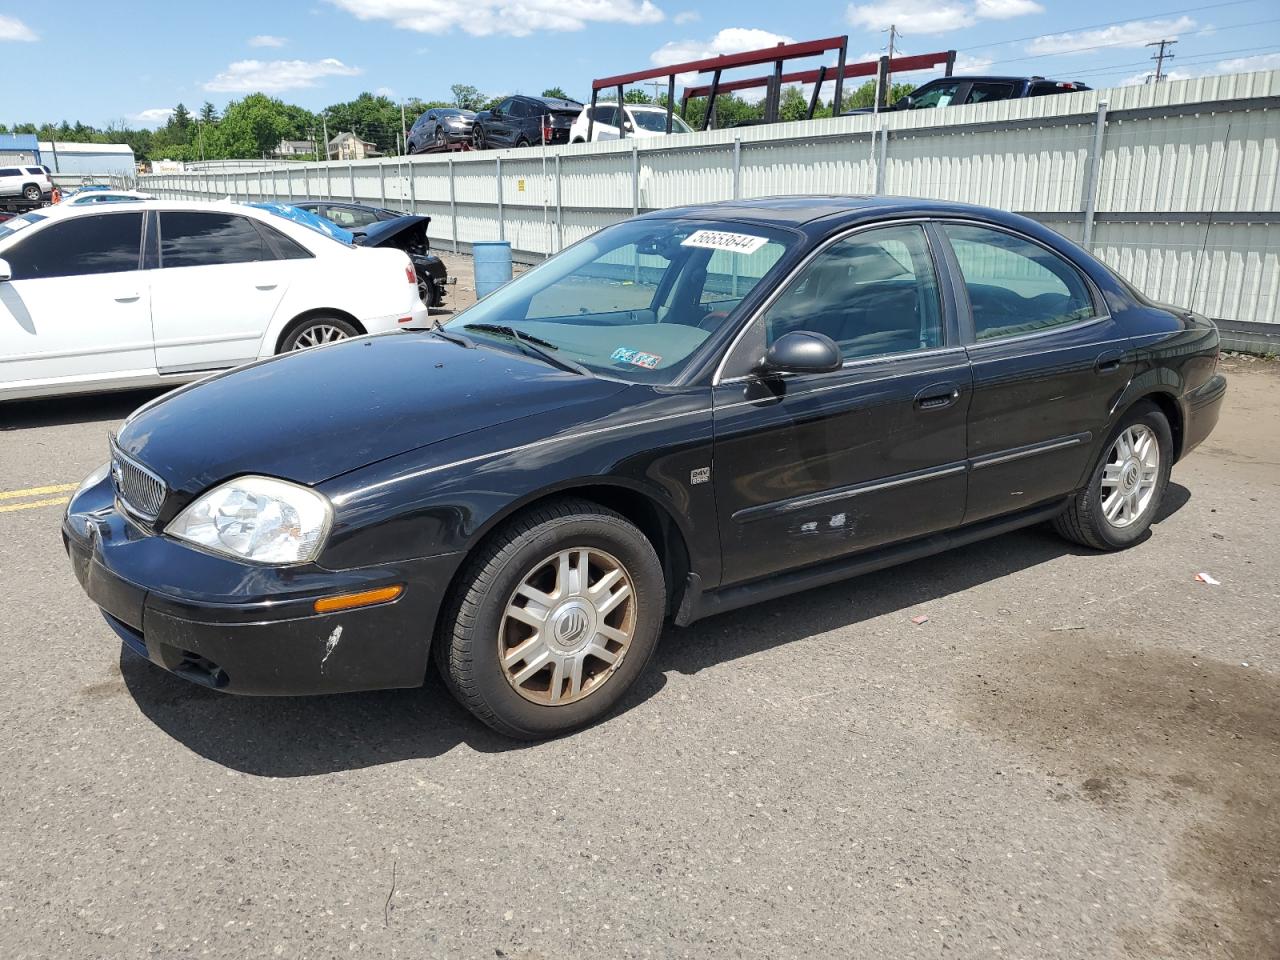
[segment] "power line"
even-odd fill
[[[1193,13],[1256,2],[1261,0],[1227,0],[1216,4],[1203,5],[1175,10],[1150,13],[1140,17],[1130,18],[1070,28],[1057,34],[1076,32],[1143,21],[1165,16],[1174,16],[1189,13]],[[958,48],[958,53],[976,49],[1040,39],[1044,34],[1035,35],[990,43],[978,44],[965,48]]]

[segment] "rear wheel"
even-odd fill
[[[524,138],[520,138],[517,142],[515,146],[518,148],[526,148],[530,146],[530,141]]]
[[[1145,402],[1136,405],[1125,415],[1109,437],[1088,484],[1054,522],[1056,531],[1069,540],[1100,550],[1119,550],[1134,544],[1146,534],[1158,511],[1168,484],[1173,458],[1172,434],[1166,416],[1154,405]]]
[[[301,323],[288,334],[281,346],[280,353],[306,349],[356,336],[360,333],[353,324],[343,318],[328,316],[311,317]]]
[[[483,129],[478,125],[473,128],[472,139],[473,150],[482,150],[486,149],[485,137]]]
[[[23,195],[26,200],[33,201],[37,201],[41,199],[42,195],[42,189],[36,184],[30,184],[23,187]]]
[[[665,586],[662,567],[653,547],[643,533],[621,515],[586,500],[566,499],[529,510],[492,536],[465,569],[435,644],[436,662],[455,696],[482,721],[510,737],[534,739],[562,734],[595,721],[607,714],[641,673],[656,646],[665,610]]]

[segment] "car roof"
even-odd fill
[[[1080,86],[1084,86],[1079,81],[1061,80],[1042,76],[1010,75],[954,75],[936,78],[921,85],[949,80],[966,82],[970,81],[989,82],[987,81],[1006,82],[1049,83],[1070,83]]]
[[[986,207],[949,201],[927,200],[907,197],[855,195],[851,196],[830,195],[826,196],[785,196],[744,200],[723,201],[665,209],[646,214],[643,218],[656,219],[682,218],[746,222],[785,227],[798,227],[821,220],[830,220],[839,225],[858,221],[910,216],[944,217],[955,216],[980,219],[1022,227],[1028,221],[1016,215]]]
[[[517,95],[516,98],[529,100],[546,105],[553,108],[566,109],[579,108],[584,105],[577,101],[567,99],[552,97],[543,97],[527,95]]]

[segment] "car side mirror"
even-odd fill
[[[778,338],[768,349],[764,357],[756,369],[757,373],[765,376],[783,373],[812,374],[832,372],[841,368],[843,361],[839,348],[833,340],[823,334],[805,331],[792,331]]]
[[[0,282],[9,281],[12,277],[12,271],[10,265],[6,259],[0,259]]]

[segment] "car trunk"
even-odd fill
[[[578,115],[580,111],[551,111],[541,117],[544,141],[550,143],[567,143],[571,126]],[[547,135],[549,128],[550,136]]]

